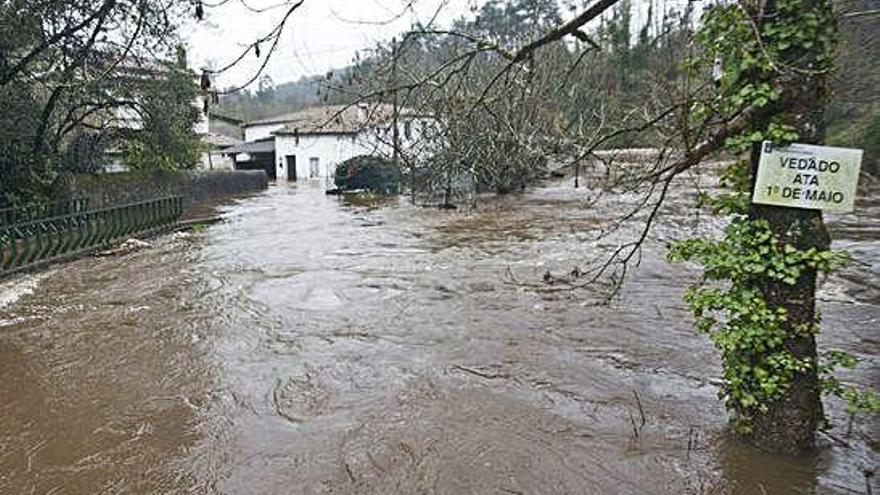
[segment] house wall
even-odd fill
[[[313,178],[329,179],[333,176],[336,166],[343,161],[355,156],[367,153],[368,149],[357,136],[349,135],[302,135],[297,137],[290,135],[278,135],[276,139],[276,168],[278,180],[285,180],[288,176],[286,156],[296,156],[296,176],[298,180]],[[318,177],[312,177],[310,162],[312,158],[318,158]]]
[[[332,178],[338,164],[356,156],[365,155],[391,156],[393,136],[390,126],[362,132],[356,135],[328,134],[315,135],[311,134],[300,135],[298,138],[292,135],[275,135],[276,155],[276,173],[278,180],[284,180],[288,177],[286,156],[296,156],[296,176],[298,180],[311,179],[310,158],[319,158],[319,178],[324,179]],[[423,155],[417,152],[417,144],[421,137],[421,120],[415,120],[410,125],[409,139],[405,136],[405,122],[400,122],[400,138],[401,146],[416,156]]]
[[[277,131],[284,127],[284,123],[278,123],[276,124],[266,124],[248,125],[244,127],[244,137],[246,142],[250,142],[266,138],[271,137],[273,132]]]
[[[234,163],[231,157],[224,155],[221,150],[212,150],[210,151],[203,151],[201,154],[200,165],[200,169],[205,170],[234,170]]]
[[[208,133],[210,127],[209,116],[204,111],[204,95],[199,94],[196,98],[193,104],[199,111],[199,120],[194,124],[194,133],[201,135]]]

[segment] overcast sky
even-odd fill
[[[373,47],[379,42],[386,42],[418,22],[426,24],[432,20],[439,26],[447,26],[455,19],[469,14],[484,4],[487,0],[305,0],[303,6],[295,12],[286,26],[277,50],[272,56],[265,72],[276,84],[296,80],[304,76],[323,74],[329,70],[350,65],[358,49]],[[220,7],[206,7],[206,21],[193,24],[185,37],[188,41],[190,64],[194,69],[225,66],[239,55],[243,49],[272,30],[283,16],[293,0],[224,0]],[[252,52],[232,69],[217,77],[214,85],[222,88],[242,85],[253,77],[261,63]],[[681,9],[689,0],[633,0],[633,25],[640,26],[651,3],[659,7]],[[262,13],[255,13],[247,8],[244,3],[256,10],[282,5]],[[561,12],[565,18],[572,13],[563,8]],[[204,4],[221,3],[221,0],[209,0]],[[270,48],[267,44],[261,47],[264,53]],[[562,4],[582,2],[571,0]],[[257,89],[254,83],[249,89]]]
[[[326,73],[329,69],[349,65],[357,50],[373,46],[407,29],[416,21],[427,23],[443,4],[438,22],[445,26],[454,19],[468,13],[471,7],[482,4],[484,0],[417,0],[411,10],[404,9],[408,2],[404,0],[305,0],[303,6],[295,13],[286,27],[276,53],[272,57],[266,71],[276,84],[296,80],[303,76]],[[246,46],[269,32],[284,14],[286,9],[280,8],[259,14],[249,11],[240,0],[230,0],[220,7],[206,8],[207,19],[193,27],[187,38],[191,66],[198,69],[212,64],[216,67],[224,66],[237,56]],[[242,84],[251,78],[260,65],[256,57],[252,53],[240,64],[217,79],[216,86],[225,87]],[[279,0],[245,0],[249,6],[257,9],[279,4]]]

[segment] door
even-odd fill
[[[287,155],[285,158],[287,170],[287,177],[288,181],[297,181],[296,166],[296,155]]]
[[[320,173],[320,162],[319,158],[315,157],[310,157],[310,178],[320,178],[321,174]]]

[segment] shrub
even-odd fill
[[[346,160],[337,166],[335,174],[335,183],[338,188],[345,190],[356,190],[361,189],[380,194],[399,194],[401,179],[400,168],[388,160],[380,157],[364,155]]]

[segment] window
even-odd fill
[[[320,161],[318,157],[312,157],[309,159],[310,169],[310,178],[320,178]]]
[[[409,140],[412,139],[412,126],[410,121],[406,121],[404,125],[404,135],[405,139]]]

